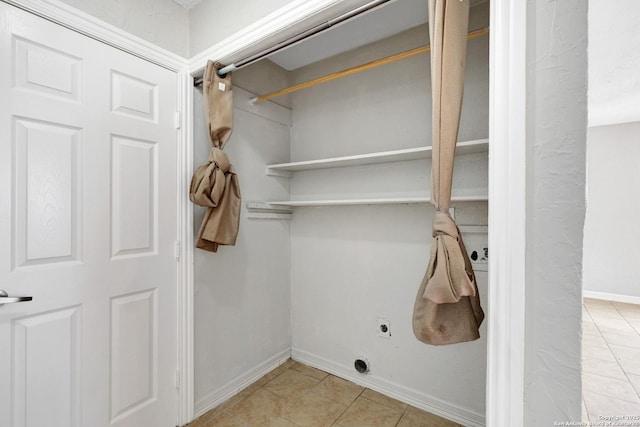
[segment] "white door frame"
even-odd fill
[[[526,64],[527,46],[527,1],[492,0],[490,10],[490,110],[489,137],[490,141],[489,158],[489,246],[491,250],[489,269],[486,425],[520,427],[524,422],[525,326],[525,250],[526,228],[526,136],[527,70]]]
[[[490,261],[488,313],[487,425],[520,427],[523,423],[524,371],[525,197],[526,83],[526,3],[507,0],[492,0],[490,15],[491,25],[490,66],[490,110],[489,225],[491,232],[488,239],[493,253]],[[179,180],[178,232],[182,247],[178,269],[176,300],[178,307],[178,381],[180,385],[177,424],[181,425],[190,421],[194,414],[193,339],[193,230],[192,207],[188,200],[188,183],[193,170],[192,117],[193,75],[202,71],[207,59],[226,61],[249,52],[252,45],[277,42],[286,30],[305,22],[311,23],[358,0],[296,0],[221,42],[195,56],[189,61],[56,0],[1,0],[176,72],[180,81],[179,95],[181,130],[177,156]]]
[[[177,209],[179,246],[176,251],[176,257],[179,261],[177,268],[176,286],[177,322],[177,360],[176,385],[179,389],[179,396],[176,425],[183,425],[190,421],[194,414],[193,371],[193,266],[192,262],[193,230],[192,210],[188,195],[188,185],[192,170],[192,135],[190,121],[192,110],[193,79],[187,72],[187,60],[181,57],[56,0],[0,0],[87,36],[158,65],[176,73],[179,84],[177,89],[178,108],[176,124],[180,129],[176,155],[179,205]]]

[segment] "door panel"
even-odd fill
[[[176,172],[177,132],[173,126],[173,115],[177,108],[177,74],[0,2],[0,287],[12,295],[33,295],[31,302],[0,306],[0,426],[32,427],[105,426],[176,426],[177,391],[175,387],[176,357],[176,263],[173,250],[177,234],[177,176]]]
[[[13,323],[14,341],[12,370],[14,422],[16,426],[48,426],[54,420],[54,425],[81,426],[80,363],[80,307],[70,307],[17,319]],[[47,411],[33,410],[32,403],[48,401]]]

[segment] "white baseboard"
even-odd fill
[[[583,290],[583,297],[603,300],[610,301],[621,302],[635,304],[640,304],[640,297],[616,294],[607,293],[591,291]]]
[[[218,406],[256,381],[288,360],[291,355],[291,349],[286,349],[262,363],[230,381],[218,389],[208,394],[196,402],[194,410],[194,419],[196,419],[210,410]]]
[[[369,375],[356,374],[353,367],[345,366],[296,348],[292,348],[291,358],[297,361],[324,371],[374,390],[415,407],[469,427],[484,427],[486,423],[484,414],[480,414],[408,388],[399,384]]]

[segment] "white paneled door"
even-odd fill
[[[177,392],[176,387],[176,263],[174,248],[177,232],[177,133],[174,122],[178,93],[175,73],[8,5],[0,1],[0,286],[10,296],[33,296],[33,301],[0,305],[0,426],[23,427],[167,427],[176,425]]]

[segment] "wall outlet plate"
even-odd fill
[[[377,332],[378,337],[387,338],[391,338],[390,325],[390,321],[387,319],[383,318],[379,318],[378,317],[377,322],[378,327]]]

